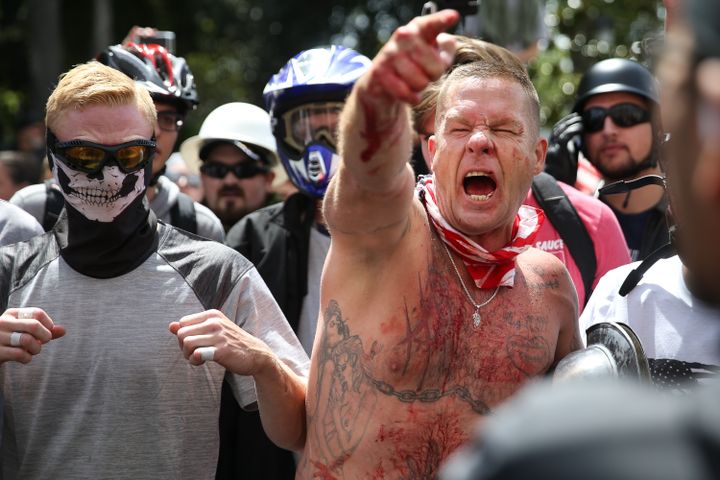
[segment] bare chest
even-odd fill
[[[478,311],[481,319],[477,326],[472,318],[476,308],[468,299],[451,265],[433,256],[428,264],[404,281],[386,286],[360,308],[331,300],[325,312],[314,355],[308,395],[308,443],[303,465],[314,475],[324,468],[331,476],[325,478],[431,478],[442,460],[469,437],[479,416],[488,413],[530,377],[545,372],[552,363],[557,340],[558,327],[551,319],[540,288],[519,275],[513,289],[501,288],[496,296]],[[492,292],[478,292],[473,303],[478,304],[489,298]]]

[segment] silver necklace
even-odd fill
[[[464,282],[461,275],[451,254],[444,241],[440,238],[440,242],[444,248],[449,258],[461,285],[470,303],[474,306],[475,310],[472,316],[474,328],[480,327],[481,317],[479,310],[491,302],[495,297],[499,291],[500,285],[498,285],[492,295],[484,302],[480,304],[476,304]]]

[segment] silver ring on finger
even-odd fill
[[[19,347],[21,344],[21,338],[23,333],[15,331],[11,333],[10,338],[10,346],[15,347]]]

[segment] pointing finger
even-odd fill
[[[457,23],[460,17],[457,11],[449,9],[445,9],[435,13],[418,17],[413,20],[416,24],[423,38],[428,42],[432,44],[436,43],[436,39],[439,34],[446,31]]]

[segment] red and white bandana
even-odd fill
[[[495,252],[490,252],[451,226],[444,218],[438,208],[433,175],[420,177],[416,187],[416,192],[424,205],[433,223],[440,234],[440,238],[461,257],[477,287],[483,289],[490,289],[499,286],[513,287],[514,283],[515,271],[515,257],[530,247],[534,240],[545,218],[543,210],[526,205],[521,206],[515,218],[512,231],[512,238],[509,244]]]

